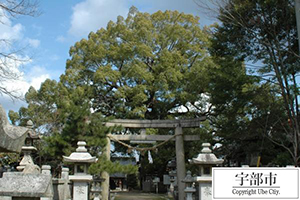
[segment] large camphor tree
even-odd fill
[[[205,92],[207,80],[207,71],[214,65],[208,53],[208,34],[199,27],[199,18],[174,11],[158,12],[151,14],[138,12],[133,6],[130,11],[127,18],[119,17],[116,23],[110,21],[106,28],[102,28],[95,33],[90,33],[88,39],[83,39],[75,44],[70,50],[71,59],[67,61],[66,73],[61,78],[61,82],[68,88],[83,86],[90,87],[94,95],[90,102],[94,112],[100,112],[106,116],[112,116],[120,118],[159,119],[165,119],[172,115],[174,109],[189,103],[196,108],[202,97]]]

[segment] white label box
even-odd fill
[[[299,200],[299,168],[233,168],[213,168],[212,187],[212,193],[213,191],[212,199],[215,200],[225,200],[249,199],[262,200],[267,199],[271,200],[282,199],[294,199]]]

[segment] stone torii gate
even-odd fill
[[[113,135],[113,138],[120,141],[158,141],[175,140],[176,155],[177,175],[178,184],[179,200],[184,200],[184,194],[185,184],[181,180],[185,179],[186,171],[185,166],[184,145],[184,141],[193,141],[201,139],[199,135],[183,135],[183,128],[194,128],[200,126],[200,122],[205,121],[206,117],[199,117],[201,118],[191,119],[169,120],[130,120],[126,119],[124,120],[118,119],[110,121],[104,124],[108,127],[121,126],[125,128],[137,128],[141,129],[150,128],[171,128],[175,129],[175,133],[176,137],[174,139],[174,135]],[[109,182],[109,174],[105,172],[103,173],[105,180],[102,186],[102,196],[104,200],[108,200]],[[110,137],[107,137],[106,155],[109,160],[110,158]]]

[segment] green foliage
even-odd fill
[[[94,174],[101,174],[101,172],[105,171],[111,174],[116,173],[132,174],[136,174],[138,170],[138,166],[129,164],[127,165],[123,165],[118,162],[113,162],[109,160],[107,160],[104,156],[100,156],[98,159],[97,163],[92,164],[89,168],[89,173]]]
[[[92,108],[107,116],[114,116],[118,118],[127,118],[166,119],[171,110],[188,102],[194,103],[199,100],[200,94],[205,91],[206,83],[206,73],[214,64],[210,59],[207,49],[209,44],[208,39],[209,35],[199,28],[199,18],[175,11],[158,12],[151,14],[139,12],[133,7],[126,18],[118,17],[117,23],[109,22],[106,29],[102,28],[95,33],[90,33],[88,38],[76,43],[70,50],[71,59],[67,61],[67,69],[61,80],[67,87],[71,88],[86,85],[93,89]]]
[[[13,125],[16,125],[17,121],[19,121],[20,117],[18,113],[11,110],[10,110],[8,114],[9,117]]]
[[[0,153],[0,167],[10,165],[19,161],[20,155],[15,153]]]
[[[127,177],[127,185],[129,190],[132,189],[137,189],[138,185],[138,179],[136,175],[137,174],[128,174]]]
[[[10,117],[14,123],[23,124],[30,118],[34,123],[36,130],[40,132],[43,136],[41,143],[42,143],[40,151],[43,163],[48,163],[54,166],[59,164],[62,160],[62,155],[68,155],[75,150],[78,140],[86,140],[91,147],[91,153],[96,154],[107,144],[105,139],[109,129],[103,125],[104,119],[100,113],[92,113],[89,105],[91,94],[88,87],[79,87],[71,89],[67,89],[61,82],[57,82],[53,80],[46,80],[38,91],[31,87],[26,95],[26,100],[28,104],[28,108],[21,108],[18,113],[10,112]]]
[[[181,106],[194,105],[202,100],[202,94],[206,92],[208,71],[215,65],[208,54],[209,40],[209,33],[200,29],[199,18],[188,14],[180,13],[176,11],[157,12],[153,14],[139,12],[133,6],[126,19],[118,17],[117,22],[109,22],[106,29],[102,28],[94,33],[90,33],[88,39],[83,39],[70,48],[70,58],[67,62],[66,70],[58,82],[54,80],[46,80],[38,91],[31,87],[26,95],[27,108],[21,108],[19,113],[10,113],[12,121],[20,124],[30,119],[34,122],[35,128],[44,134],[41,152],[44,162],[50,162],[54,165],[60,163],[63,155],[69,155],[74,149],[78,140],[86,140],[93,155],[99,155],[106,143],[105,136],[111,131],[102,124],[111,118],[167,119],[172,119],[181,115],[176,109]],[[99,162],[91,166],[91,172],[98,173],[104,170],[112,170],[134,172],[135,168],[109,162],[100,157]],[[191,117],[202,115],[202,109],[195,109],[185,117]],[[154,130],[148,130],[148,134],[161,134]],[[170,154],[166,153],[166,160],[170,160]]]
[[[296,78],[299,73],[299,51],[296,27],[294,1],[290,0],[283,1],[277,0],[263,1],[265,0],[230,0],[218,8],[219,12],[218,18],[222,23],[215,28],[212,40],[211,55],[218,57],[229,58],[235,62],[244,61],[251,61],[260,66],[250,65],[257,75],[262,75],[260,78],[263,84],[256,89],[251,86],[246,86],[241,92],[254,90],[255,98],[249,101],[245,115],[240,116],[241,119],[247,119],[250,121],[244,125],[245,128],[254,130],[251,123],[259,121],[255,117],[259,117],[261,124],[266,124],[264,130],[259,130],[260,126],[256,128],[257,132],[270,132],[267,138],[290,153],[296,166],[300,158],[299,137],[300,133],[299,128],[298,88]],[[267,112],[272,112],[281,113],[276,117],[272,116],[273,120],[271,122],[265,117]],[[264,102],[262,97],[274,100]],[[237,124],[236,128],[242,128],[243,124]],[[272,93],[269,96],[264,93]],[[238,101],[240,104],[244,101]],[[255,94],[262,94],[260,96]]]
[[[237,56],[235,58],[242,59],[247,58],[248,60],[255,61],[262,60],[265,64],[265,70],[272,65],[274,61],[270,52],[272,49],[281,50],[272,56],[276,56],[280,53],[284,63],[294,63],[298,62],[296,57],[289,55],[298,52],[295,11],[294,2],[293,0],[280,1],[280,0],[269,1],[259,0],[248,0],[244,1],[240,0],[231,0],[220,8],[218,18],[222,23],[217,29],[216,37],[213,43],[216,45],[216,54]],[[229,47],[224,52],[224,46]]]
[[[283,129],[288,127],[283,127],[282,123],[278,123],[280,118],[286,118],[282,101],[278,94],[279,88],[269,83],[261,83],[259,77],[248,75],[243,63],[234,59],[228,55],[224,57],[215,57],[215,62],[219,64],[217,68],[210,72],[210,86],[211,102],[214,106],[213,110],[209,118],[215,141],[212,143],[219,143],[223,146],[215,150],[218,156],[225,156],[226,164],[231,165],[232,163],[253,165],[253,157],[262,156],[262,165],[275,165],[275,159],[274,155],[278,153],[282,153],[282,149],[278,151],[276,146],[269,140],[270,132],[270,127],[272,127],[272,138],[280,139],[285,145],[289,145],[287,140],[282,133]]]

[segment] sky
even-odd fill
[[[91,31],[96,31],[102,27],[105,27],[110,20],[115,21],[119,15],[126,17],[130,7],[133,6],[137,7],[139,11],[144,12],[153,13],[159,10],[175,10],[196,15],[200,17],[200,26],[211,25],[214,21],[205,15],[193,0],[98,0],[40,0],[39,5],[40,15],[36,17],[22,16],[16,19],[4,18],[0,18],[4,23],[0,24],[0,38],[12,39],[15,46],[25,47],[21,56],[27,60],[22,64],[18,63],[13,66],[15,71],[19,74],[19,79],[13,81],[2,83],[9,89],[13,89],[23,96],[32,85],[36,90],[40,88],[41,83],[47,79],[52,79],[59,80],[60,75],[64,73],[66,61],[69,57],[68,53],[70,48],[75,42],[87,37]],[[0,102],[6,111],[11,110],[18,111],[21,106],[26,106],[25,102],[20,100],[12,101],[8,96],[2,95],[0,98]]]

